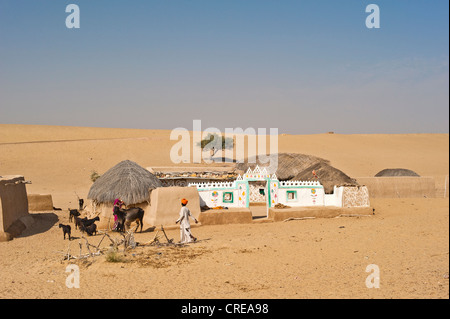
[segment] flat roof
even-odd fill
[[[146,167],[148,168],[145,168],[151,172],[161,172],[165,173],[174,172],[183,172],[187,173],[206,172],[210,173],[217,172],[233,172],[235,167],[231,166],[159,166],[157,167]]]

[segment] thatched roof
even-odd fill
[[[113,203],[116,198],[122,199],[126,205],[132,205],[149,201],[151,190],[162,186],[161,182],[150,172],[133,161],[125,160],[110,169],[95,181],[91,187],[88,194],[88,199],[91,199],[99,203]]]
[[[377,177],[394,177],[407,176],[420,177],[420,175],[413,171],[408,169],[397,168],[395,169],[385,169],[379,172],[374,176]]]
[[[246,172],[249,166],[253,171],[257,164],[261,169],[265,168],[269,174],[275,173],[278,179],[282,181],[287,180],[299,180],[306,181],[315,179],[312,173],[314,169],[319,179],[324,188],[327,194],[333,193],[334,185],[358,185],[357,181],[338,169],[331,166],[329,161],[325,159],[311,155],[291,153],[279,153],[269,157],[270,161],[266,163],[262,163],[258,157],[257,163],[253,163],[256,158],[245,159],[243,163],[237,163],[235,169],[237,172],[242,174]],[[278,156],[278,162],[275,161],[275,156]]]
[[[261,169],[265,168],[269,174],[275,173],[279,180],[288,180],[292,179],[306,168],[317,163],[329,163],[329,161],[315,156],[303,154],[289,153],[281,153],[277,154],[273,154],[269,156],[270,160],[266,163],[261,162],[260,158],[256,158],[256,164],[254,157],[245,159],[243,163],[236,163],[235,169],[237,172],[242,174],[246,172],[249,167],[254,170],[257,164]],[[279,157],[277,162],[274,157]]]
[[[316,180],[312,172],[314,171],[318,177],[319,181],[324,187],[325,193],[329,194],[333,193],[334,186],[345,185],[359,185],[356,180],[350,177],[340,170],[332,166],[325,162],[319,162],[308,167],[294,177],[293,180],[302,180],[300,181]]]

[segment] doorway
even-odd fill
[[[253,220],[257,219],[266,218],[267,216],[267,198],[268,192],[267,188],[268,184],[267,181],[249,181],[249,207],[252,213]]]

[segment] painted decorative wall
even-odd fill
[[[266,202],[268,207],[273,207],[277,204],[281,204],[293,207],[328,206],[345,207],[365,207],[369,206],[369,196],[367,188],[363,186],[357,187],[349,187],[343,186],[334,188],[334,194],[327,195],[319,181],[279,181],[275,174],[269,175],[265,169],[261,170],[257,165],[254,171],[250,169],[242,176],[239,175],[235,181],[231,182],[218,182],[190,183],[189,186],[196,187],[200,195],[201,202],[212,208],[221,206],[226,207],[249,207],[250,203]]]

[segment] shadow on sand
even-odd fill
[[[45,232],[54,226],[59,220],[58,216],[52,212],[48,212],[46,213],[34,213],[30,214],[34,221],[32,225],[28,228],[23,231],[17,238],[33,236],[34,235]]]

